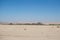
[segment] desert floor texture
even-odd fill
[[[53,26],[43,25],[0,25],[0,40],[60,40],[60,28],[57,28],[57,26]]]

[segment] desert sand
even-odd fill
[[[57,28],[57,26],[53,26],[45,25],[0,25],[0,40],[60,40],[60,28]]]

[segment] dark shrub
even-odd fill
[[[9,25],[13,25],[13,23],[9,23]]]

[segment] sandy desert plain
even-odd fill
[[[53,26],[45,25],[0,25],[0,40],[60,40],[60,28],[57,28],[57,26]]]

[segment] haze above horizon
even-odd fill
[[[0,22],[20,22],[18,21],[25,22],[32,22],[30,21],[35,22],[60,22],[60,0],[0,0]]]

